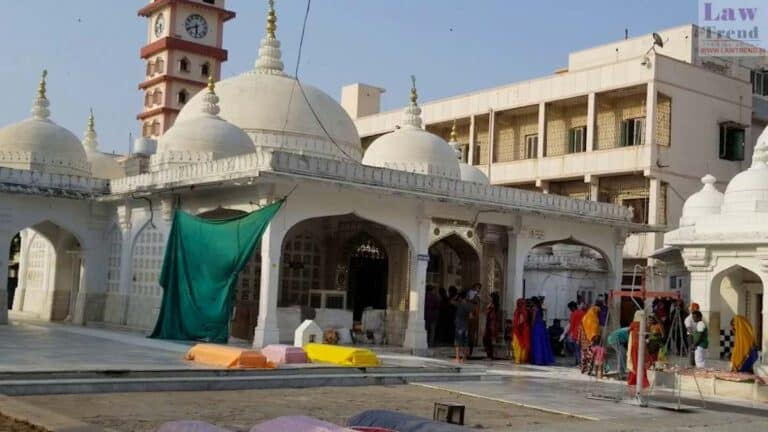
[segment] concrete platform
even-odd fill
[[[318,364],[286,365],[278,369],[266,370],[251,370],[223,369],[184,360],[184,355],[192,344],[149,339],[137,334],[74,326],[17,320],[6,326],[0,326],[0,393],[11,395],[154,391],[234,390],[284,387],[288,388],[322,386],[350,386],[380,384],[397,384],[428,381],[475,381],[486,378],[486,369],[481,367],[460,368],[450,362],[382,352],[379,356],[384,365],[373,368],[357,368]]]

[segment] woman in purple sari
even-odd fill
[[[542,305],[540,297],[533,297],[532,300],[533,305],[532,310],[533,321],[531,331],[531,347],[530,360],[531,364],[540,365],[551,365],[555,363],[546,326],[542,314]]]

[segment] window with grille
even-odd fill
[[[142,296],[160,296],[162,292],[159,283],[159,278],[163,260],[165,243],[163,233],[149,224],[142,231],[137,238],[134,245],[133,258],[133,269],[132,294]]]
[[[582,152],[586,151],[586,127],[578,127],[569,129],[568,136],[568,153],[575,153]]]
[[[206,62],[202,65],[201,66],[201,75],[204,77],[209,77],[210,75],[210,64]]]
[[[733,123],[724,123],[720,125],[719,144],[719,155],[720,159],[732,161],[744,161],[745,129],[743,126]]]
[[[753,94],[763,96],[768,96],[768,71],[761,70],[759,71],[750,71],[750,80],[752,87]]]
[[[283,252],[282,277],[282,283],[280,301],[281,306],[306,305],[310,303],[310,290],[320,290],[321,272],[321,259],[320,250],[312,236],[306,233],[301,233],[286,241]]]
[[[643,224],[648,223],[649,198],[640,198],[624,199],[621,204],[626,207],[631,207],[633,210],[633,223],[641,223]]]
[[[644,144],[645,128],[645,118],[634,118],[632,119],[625,120],[621,123],[620,146],[631,146],[642,145]]]
[[[538,134],[533,134],[525,136],[525,158],[528,159],[536,158],[538,153]]]
[[[107,292],[119,292],[122,246],[122,236],[120,231],[118,228],[114,228],[110,234],[109,243],[110,247],[108,259]]]
[[[186,90],[182,90],[178,93],[177,98],[177,100],[179,105],[183,105],[187,103],[188,97],[188,93]]]

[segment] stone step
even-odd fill
[[[370,370],[342,373],[337,371],[315,371],[315,373],[289,374],[278,373],[266,374],[237,374],[221,375],[132,377],[134,376],[90,378],[69,378],[53,377],[32,379],[0,380],[0,394],[15,396],[60,394],[127,392],[245,390],[245,389],[300,388],[323,386],[391,385],[418,382],[480,381],[488,378],[484,372],[432,371],[391,373]]]
[[[290,376],[297,376],[321,374],[361,374],[372,372],[383,375],[415,374],[427,372],[460,373],[462,368],[451,366],[439,367],[431,366],[427,367],[419,366],[383,366],[372,368],[359,368],[316,365],[309,365],[305,366],[284,366],[278,369],[218,369],[214,368],[184,369],[173,368],[169,369],[104,369],[52,371],[0,372],[0,382],[60,379],[81,379],[104,378],[117,379],[167,377],[215,377],[238,376],[267,376],[276,374]]]

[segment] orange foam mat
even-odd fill
[[[266,357],[257,351],[223,345],[209,344],[197,344],[190,349],[186,354],[185,359],[209,365],[220,366],[226,368],[274,368],[275,366],[265,358]]]

